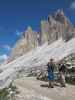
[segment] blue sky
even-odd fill
[[[26,30],[27,26],[32,26],[33,29],[37,31],[41,30],[40,29],[40,21],[43,19],[47,19],[47,16],[52,13],[56,11],[58,9],[64,8],[63,9],[65,13],[67,17],[68,16],[74,25],[75,25],[75,0],[0,0],[0,54],[1,56],[6,54],[7,55],[8,55],[12,47],[20,37],[19,32],[21,32],[25,30]]]

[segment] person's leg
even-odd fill
[[[49,73],[48,75],[49,83],[49,87],[53,88],[53,84],[54,78],[53,73]]]
[[[65,76],[66,75],[62,74],[62,86],[65,87],[66,86],[65,83]]]
[[[49,87],[51,87],[51,81],[49,79]]]
[[[54,73],[52,71],[52,76],[51,85],[52,89],[54,86]]]
[[[61,86],[63,87],[67,86],[65,84],[65,75],[62,73],[61,72],[61,76],[60,83],[61,81]]]
[[[53,82],[51,79],[49,82],[49,87],[52,88],[54,87]]]
[[[51,88],[54,88],[54,81],[52,79],[51,84]]]

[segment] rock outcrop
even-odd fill
[[[18,40],[18,41],[14,47],[13,46],[12,52],[10,56],[10,60],[12,60],[18,57],[23,55],[23,54],[27,52],[33,48],[37,47],[38,45],[38,33],[34,31],[31,30],[33,29],[29,26],[25,32],[23,32],[23,34],[20,40]]]
[[[46,21],[47,20],[42,20],[41,23],[41,30],[42,38],[42,42],[49,41],[49,43],[50,43],[56,40],[61,37],[65,40],[67,41],[74,36],[75,36],[75,29],[71,22],[69,20],[64,14],[63,10],[58,10],[57,12],[52,15],[50,15],[48,16],[48,20]]]
[[[46,42],[50,43],[49,44],[60,38],[62,38],[66,41],[70,40],[74,35],[75,37],[75,29],[71,22],[70,21],[65,15],[63,11],[64,10],[58,10],[58,11],[53,14],[54,15],[49,15],[47,20],[42,20],[41,23],[41,31],[39,32],[33,31],[31,27],[29,26],[25,32],[23,32],[23,33],[20,40],[18,40],[18,41],[14,47],[13,46],[12,52],[10,58],[13,59],[22,55],[32,49],[38,47],[36,46],[41,45],[45,43]]]

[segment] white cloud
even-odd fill
[[[10,51],[11,47],[9,45],[5,45],[2,47],[8,51]]]
[[[9,57],[5,54],[4,54],[0,56],[0,60],[7,60],[8,58]]]
[[[17,29],[16,32],[15,32],[17,36],[19,36],[23,33],[21,31],[20,33]]]
[[[75,9],[75,1],[71,3],[70,7],[71,9]]]
[[[7,61],[8,57],[6,54],[2,54],[4,55],[0,55],[0,64],[1,64],[6,61]]]

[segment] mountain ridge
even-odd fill
[[[33,31],[31,27],[29,25],[26,31],[24,32],[23,33],[21,37],[17,42],[15,46],[14,46],[10,55],[10,58],[8,59],[12,60],[20,56],[34,48],[35,48],[40,45],[45,44],[43,43],[48,42],[50,44],[56,40],[59,40],[57,39],[61,38],[66,41],[70,40],[71,38],[75,36],[75,29],[73,25],[70,21],[65,15],[63,11],[63,10],[58,9],[53,15],[49,15],[47,19],[48,20],[42,20],[40,26],[40,32]]]

